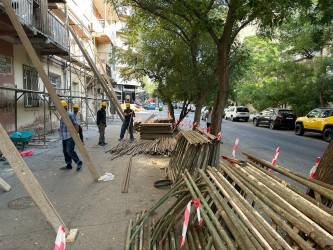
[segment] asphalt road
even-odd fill
[[[310,170],[316,161],[317,157],[322,157],[328,143],[323,140],[321,135],[313,133],[307,133],[303,136],[296,136],[292,130],[282,129],[271,130],[267,127],[262,126],[256,127],[252,124],[252,120],[246,122],[240,121],[234,122],[223,119],[222,124],[222,137],[223,144],[221,148],[221,155],[231,156],[236,138],[239,137],[239,142],[236,154],[236,158],[241,159],[247,158],[241,153],[244,151],[252,154],[268,161],[272,161],[276,149],[280,146],[280,152],[276,164],[305,175],[309,175]],[[159,116],[167,116],[167,107],[165,106],[163,112],[153,111],[148,111],[148,113],[155,113]],[[184,120],[193,120],[194,116],[194,112],[190,112],[188,116]],[[179,117],[180,110],[176,108],[175,113],[176,117]],[[205,121],[201,121],[202,125],[200,126],[205,126]]]

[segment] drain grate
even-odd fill
[[[12,201],[8,204],[8,207],[12,209],[23,209],[36,206],[35,205],[35,204],[31,197],[29,196],[25,196],[27,197],[22,197],[14,200]]]

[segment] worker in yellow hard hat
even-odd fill
[[[130,107],[130,103],[126,103],[126,108],[124,111],[124,119],[121,130],[119,141],[120,141],[123,139],[127,128],[129,127],[130,140],[132,141],[134,140],[133,131],[133,117],[135,117],[135,113]]]
[[[60,130],[59,128],[60,135],[59,137],[61,141],[62,139],[63,152],[66,164],[66,166],[59,168],[62,170],[68,170],[72,169],[72,159],[77,165],[77,170],[80,170],[82,166],[82,162],[78,156],[74,149],[75,147],[75,143],[64,122],[62,118],[60,121]],[[75,115],[67,110],[68,106],[66,101],[62,100],[61,103],[69,117],[77,132],[79,131],[79,127]]]
[[[107,127],[106,122],[106,108],[107,104],[106,102],[102,102],[101,107],[102,108],[98,110],[97,115],[97,123],[96,121],[99,131],[99,141],[98,145],[103,146],[107,145],[108,143],[105,142],[105,128]]]
[[[78,104],[74,104],[73,106],[74,114],[76,117],[77,122],[79,129],[78,134],[79,132],[79,136],[83,144],[84,144],[83,137],[83,135],[82,126],[81,126],[83,122],[83,116],[81,112],[79,110],[79,106]]]

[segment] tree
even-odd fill
[[[181,17],[186,23],[189,16],[195,21],[197,28],[204,32],[208,32],[216,46],[216,58],[218,81],[218,87],[213,109],[211,131],[213,134],[218,133],[221,129],[222,111],[227,101],[229,94],[229,70],[234,66],[230,60],[230,50],[236,39],[239,32],[246,26],[251,23],[255,23],[260,28],[266,31],[275,26],[280,24],[288,15],[292,14],[292,9],[297,9],[301,6],[309,6],[312,2],[308,0],[274,0],[269,2],[262,0],[255,1],[249,0],[232,0],[228,1],[220,0],[221,1],[185,0],[164,1],[158,0],[127,0],[122,2],[124,2],[168,21],[180,30],[177,20]],[[193,14],[197,19],[192,18]]]
[[[207,95],[211,90],[216,78],[215,46],[207,34],[201,34],[191,16],[187,16],[187,20],[181,19],[178,20],[176,30],[174,25],[164,19],[148,15],[139,8],[134,8],[133,15],[129,19],[128,25],[129,39],[128,43],[129,47],[127,51],[120,54],[119,60],[128,65],[122,72],[123,79],[141,78],[144,73],[158,82],[158,88],[156,92],[168,105],[172,116],[171,100],[180,100],[184,101],[183,110],[181,114],[181,118],[186,115],[187,107],[190,102],[195,101],[196,106],[195,121],[199,122],[201,107]]]

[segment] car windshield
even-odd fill
[[[248,108],[244,107],[237,107],[236,112],[249,112]]]
[[[281,115],[290,115],[294,114],[293,110],[280,110],[277,112]]]

